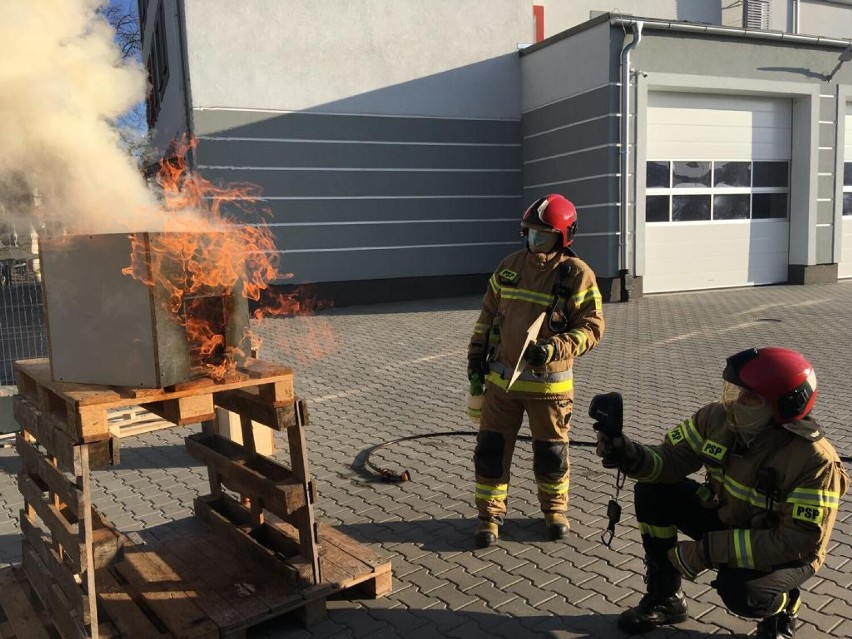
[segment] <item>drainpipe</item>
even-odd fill
[[[793,0],[793,21],[792,30],[793,34],[798,34],[800,27],[800,0]]]
[[[632,24],[632,40],[621,51],[621,81],[622,91],[621,120],[621,223],[619,245],[619,275],[621,282],[621,302],[629,301],[629,285],[627,277],[629,273],[629,250],[628,237],[630,204],[629,189],[630,155],[629,151],[630,133],[630,53],[640,43],[643,25],[643,21],[637,21]]]

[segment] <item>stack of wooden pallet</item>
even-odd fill
[[[304,403],[293,396],[292,370],[252,359],[240,374],[219,382],[205,379],[166,389],[131,389],[52,382],[47,360],[30,360],[16,363],[18,391],[13,412],[22,429],[15,441],[23,463],[18,486],[26,502],[20,516],[23,540],[23,573],[5,578],[22,592],[31,586],[57,631],[66,639],[82,637],[236,637],[262,621],[288,614],[307,624],[325,616],[327,596],[354,588],[373,598],[391,592],[391,566],[355,540],[314,520],[316,489],[309,470],[305,432],[307,417]],[[188,452],[208,467],[211,494],[195,499],[197,517],[146,530],[145,543],[134,543],[100,515],[90,495],[90,470],[119,462],[112,414],[139,405],[173,425],[202,423],[202,431],[185,438]],[[254,440],[257,424],[287,433],[289,466],[257,452]],[[242,444],[219,435],[215,420],[216,407],[240,415]],[[8,618],[26,607],[4,608]]]

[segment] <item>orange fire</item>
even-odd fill
[[[296,315],[318,308],[323,304],[306,304],[296,293],[286,294],[271,292],[270,284],[293,276],[278,272],[279,256],[272,233],[263,218],[271,213],[257,206],[261,188],[251,184],[235,184],[221,188],[188,169],[186,154],[197,145],[195,139],[179,144],[174,155],[161,161],[156,179],[162,191],[166,223],[162,233],[152,234],[148,245],[144,247],[138,236],[132,236],[131,265],[122,271],[152,287],[165,288],[170,311],[185,328],[192,348],[193,372],[217,379],[232,375],[239,362],[249,355],[226,339],[221,308],[211,314],[211,307],[203,301],[237,292],[258,306],[253,314],[257,321],[266,315]],[[259,346],[259,340],[249,334],[239,343]]]

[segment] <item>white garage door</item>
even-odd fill
[[[791,100],[658,92],[649,94],[645,199],[646,208],[644,290],[651,293],[786,282],[788,274],[790,158],[791,154]]]
[[[842,235],[841,242],[841,253],[838,268],[838,278],[852,278],[852,105],[847,104],[846,108],[845,129],[845,141],[843,203]]]

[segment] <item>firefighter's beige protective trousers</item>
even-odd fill
[[[542,512],[566,512],[568,507],[568,492],[570,471],[568,452],[570,421],[573,404],[571,399],[517,399],[489,382],[486,387],[475,456],[476,477],[475,500],[480,518],[500,518],[506,513],[510,476],[510,467],[516,440],[526,411],[533,440],[534,472]]]

